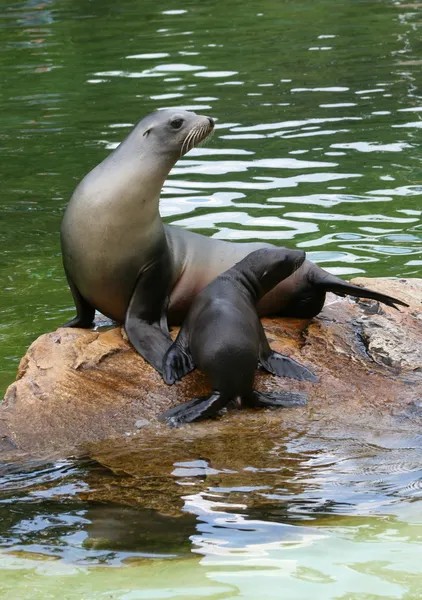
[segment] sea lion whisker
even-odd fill
[[[208,127],[206,126],[201,126],[200,131],[200,137],[199,142],[203,141],[209,134],[210,132]]]
[[[212,131],[205,135],[202,140],[201,139],[197,145],[197,147],[204,147],[212,138],[214,134],[214,130],[212,130]],[[208,128],[205,130],[208,131]]]
[[[212,129],[207,125],[200,125],[193,128],[187,135],[182,145],[181,152],[181,156],[187,153],[195,147],[202,143],[212,133]]]
[[[195,146],[198,146],[202,141],[206,139],[207,135],[208,127],[207,127],[202,126],[198,128],[195,138]]]
[[[189,135],[187,139],[186,149],[185,151],[186,153],[190,151],[191,147],[191,145],[192,139],[195,133],[195,130],[192,130]]]
[[[196,147],[198,142],[199,141],[201,137],[201,132],[199,128],[195,133],[192,139],[192,148]]]
[[[183,156],[185,149],[186,142],[188,137],[189,137],[190,133],[191,132],[189,132],[183,142],[181,148],[180,152],[180,156]]]
[[[191,141],[195,133],[195,129],[192,129],[189,133],[185,141],[185,147],[184,151],[185,153],[189,152],[190,148]]]
[[[183,156],[189,150],[187,150],[190,140],[191,137],[194,131],[194,129],[187,134],[187,135],[183,142],[180,155]]]
[[[183,143],[182,149],[182,153],[185,154],[189,152],[194,146],[195,144],[191,142],[193,142],[198,130],[198,127],[194,127],[188,134],[185,139]]]
[[[195,143],[197,138],[198,133],[198,129],[196,128],[192,131],[192,135],[189,142],[189,151],[193,149],[195,147]]]

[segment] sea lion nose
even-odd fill
[[[214,121],[211,117],[207,117],[211,127],[214,127]]]

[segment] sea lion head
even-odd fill
[[[176,109],[157,110],[141,120],[136,129],[137,134],[148,140],[149,147],[157,154],[163,154],[172,155],[176,160],[203,141],[211,134],[214,128],[214,120],[210,117],[199,115],[193,112]]]
[[[249,281],[258,297],[261,297],[267,293],[281,281],[287,278],[299,268],[305,260],[306,256],[304,251],[298,250],[292,250],[285,248],[269,247],[267,248],[262,248],[251,253],[237,265]]]

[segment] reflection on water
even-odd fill
[[[82,587],[81,574],[94,573],[93,597],[108,589],[117,589],[117,598],[126,598],[131,590],[137,590],[135,598],[178,597],[178,585],[185,597],[215,598],[214,594],[230,590],[234,597],[257,598],[265,587],[265,597],[278,597],[280,585],[287,586],[288,598],[304,598],[311,594],[321,598],[356,597],[352,594],[375,594],[367,597],[416,597],[421,587],[419,550],[422,539],[422,522],[417,501],[422,496],[421,436],[389,431],[335,431],[326,435],[308,431],[266,432],[261,429],[248,439],[232,429],[204,438],[180,433],[156,454],[161,437],[153,433],[146,439],[95,445],[90,450],[96,459],[61,461],[53,465],[31,465],[26,470],[10,469],[1,478],[0,560],[4,570],[0,590],[12,590],[24,572],[43,591],[42,579],[48,574],[47,586],[57,588],[59,575]],[[98,575],[99,567],[132,567],[126,572],[112,570]],[[156,581],[156,570],[162,571],[165,581]]]
[[[421,9],[419,3],[391,2],[339,3],[334,0],[283,2],[276,0],[172,3],[47,0],[5,0],[0,11],[1,44],[0,49],[1,246],[0,265],[0,382],[3,389],[14,377],[19,358],[35,337],[67,320],[73,308],[60,263],[58,228],[68,197],[82,176],[116,147],[140,117],[157,108],[183,107],[214,116],[217,130],[207,146],[192,151],[176,165],[163,190],[161,212],[166,222],[226,240],[262,240],[301,248],[332,272],[348,276],[358,272],[373,276],[421,276],[422,226],[420,44]],[[2,468],[0,495],[0,594],[7,598],[231,598],[279,598],[281,588],[289,600],[316,598],[416,598],[421,596],[420,549],[421,439],[392,432],[270,432],[259,429],[253,439],[185,440],[107,451],[98,448],[90,460]]]

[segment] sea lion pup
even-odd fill
[[[256,304],[261,297],[302,265],[305,259],[305,252],[278,248],[266,248],[255,251],[218,277],[197,295],[175,341],[164,356],[163,365],[163,377],[167,384],[172,384],[197,367],[208,375],[213,391],[207,398],[199,398],[175,407],[164,413],[160,419],[174,426],[215,415],[232,400],[241,401],[245,406],[262,407],[284,407],[306,404],[306,395],[282,392],[274,393],[259,392],[253,389],[254,376],[258,363],[266,370],[275,375],[316,382],[317,378],[308,369],[291,359],[271,350],[256,310]]]
[[[61,228],[61,242],[64,268],[78,314],[64,326],[89,328],[94,321],[95,308],[118,323],[124,323],[129,340],[141,356],[160,372],[164,354],[172,342],[167,323],[180,324],[197,294],[216,277],[256,249],[275,246],[264,243],[235,243],[214,239],[177,227],[164,225],[159,214],[159,200],[162,187],[171,169],[180,157],[209,136],[215,126],[211,118],[186,111],[170,109],[155,112],[142,119],[121,144],[83,179],[74,192],[65,213]],[[401,301],[342,281],[306,260],[293,275],[285,279],[260,301],[258,309],[259,314],[310,318],[318,314],[324,303],[326,291],[375,299],[393,306]]]

